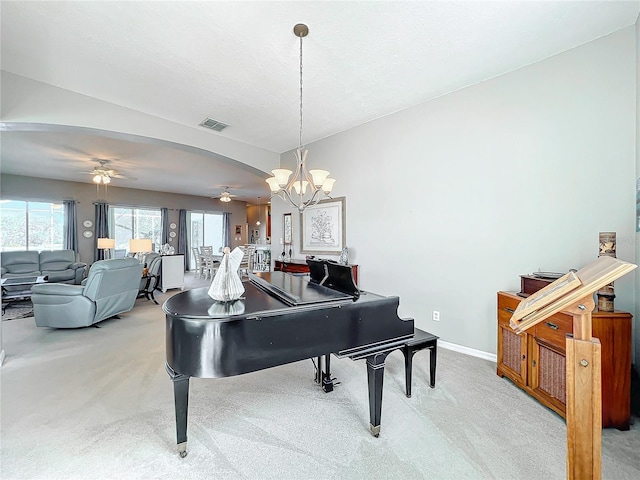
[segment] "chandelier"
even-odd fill
[[[288,202],[301,212],[307,207],[317,204],[321,199],[328,197],[332,190],[335,179],[328,178],[329,172],[325,170],[307,170],[306,163],[306,158],[308,151],[304,148],[302,140],[303,124],[303,83],[302,40],[309,32],[307,25],[298,24],[294,26],[294,34],[300,38],[300,114],[299,145],[295,153],[297,166],[295,173],[288,169],[276,169],[272,170],[273,177],[266,179],[273,197],[277,196],[283,200]],[[289,179],[292,173],[294,173],[293,177]]]

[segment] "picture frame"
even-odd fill
[[[301,253],[312,254],[332,254],[339,255],[346,244],[346,198],[341,196],[336,198],[323,200],[312,206],[306,207],[300,215],[301,233]]]
[[[293,237],[292,228],[292,213],[284,213],[283,216],[283,243],[288,245],[292,243],[292,235]]]

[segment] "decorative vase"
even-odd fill
[[[238,271],[244,252],[238,247],[231,252],[229,248],[225,247],[222,261],[208,291],[208,295],[215,300],[219,302],[230,302],[239,299],[245,290]]]
[[[599,311],[606,312],[614,312],[614,300],[615,298],[613,282],[597,290],[597,307]],[[599,232],[599,252],[598,256],[607,256],[616,257],[616,232]]]

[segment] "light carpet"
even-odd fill
[[[1,370],[1,478],[6,479],[370,479],[566,479],[566,427],[563,419],[496,374],[494,363],[439,348],[435,390],[428,387],[429,355],[426,350],[415,355],[412,399],[404,396],[404,362],[399,350],[389,355],[385,371],[381,435],[375,439],[368,431],[368,403],[365,361],[332,359],[332,372],[341,383],[328,395],[315,385],[312,361],[304,361],[249,374],[221,379],[191,379],[188,427],[188,457],[177,456],[172,383],[164,369],[165,322],[161,307],[141,298],[131,312],[99,324],[100,328],[61,330],[36,327],[32,317],[3,323],[3,341],[7,356]],[[636,418],[630,432],[607,429],[603,431],[603,479],[640,479],[640,431]],[[157,294],[160,303],[178,291]]]

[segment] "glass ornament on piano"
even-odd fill
[[[238,270],[243,257],[244,253],[238,246],[231,252],[228,246],[223,249],[224,254],[221,263],[208,291],[209,296],[218,302],[229,302],[234,301],[240,298],[245,290],[244,286],[239,275]]]

